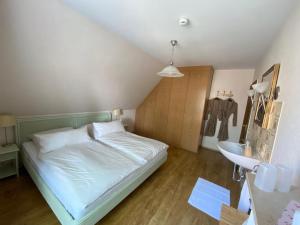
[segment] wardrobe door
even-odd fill
[[[138,108],[136,112],[136,122],[135,126],[137,134],[163,141],[172,146],[177,147],[196,152],[199,145],[199,141],[201,137],[200,133],[201,129],[205,103],[210,89],[213,71],[212,67],[183,67],[179,70],[186,75],[179,78],[162,78],[158,85],[154,88],[144,101]]]
[[[169,110],[170,96],[172,84],[172,80],[169,78],[162,78],[158,85],[153,89],[140,106],[136,109],[135,132],[138,134],[148,137],[167,142],[167,135]]]
[[[172,84],[169,107],[168,119],[167,136],[166,142],[173,146],[180,146],[181,142],[182,131],[185,108],[186,95],[188,90],[189,76],[189,70],[180,67],[180,71],[185,74],[185,76],[177,78],[171,78]]]
[[[143,103],[144,105],[144,110],[143,127],[142,132],[144,136],[152,138],[155,138],[155,133],[154,135],[155,130],[154,121],[155,121],[155,117],[154,110],[156,105],[156,101],[157,91],[158,87],[155,87],[147,98],[145,102]]]
[[[146,105],[145,107],[146,103],[146,98],[143,103],[136,109],[135,122],[135,132],[143,136],[145,136],[145,131],[144,127],[145,117]]]
[[[197,152],[198,150],[199,143],[202,138],[201,133],[202,123],[204,114],[205,106],[205,102],[209,95],[212,79],[212,75],[213,71],[208,68],[190,67],[190,72],[189,76],[188,89],[186,96],[182,130],[181,141],[180,147],[187,149],[191,151]]]
[[[158,86],[157,85],[156,96],[156,104],[154,110],[154,119],[153,123],[154,129],[153,134],[155,139],[163,141],[167,141],[167,129],[169,117],[169,108],[170,96],[172,85],[172,81],[168,78],[162,78]]]

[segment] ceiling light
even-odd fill
[[[159,76],[166,77],[180,77],[185,76],[174,66],[173,57],[174,53],[174,49],[178,42],[176,41],[178,40],[171,40],[172,50],[170,64],[164,68],[164,69],[157,73]]]
[[[184,17],[180,17],[182,18],[179,18],[178,22],[179,26],[185,26],[189,25],[189,19]]]

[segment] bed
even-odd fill
[[[67,204],[73,206],[72,202],[67,203],[58,195],[59,191],[54,189],[49,180],[50,175],[45,168],[39,164],[36,147],[30,140],[31,135],[36,132],[46,130],[62,127],[79,127],[92,122],[101,122],[110,120],[110,113],[99,113],[89,114],[76,114],[36,117],[18,118],[17,125],[17,139],[18,143],[22,148],[21,155],[23,164],[41,193],[59,220],[64,225],[88,225],[97,223],[102,218],[112,209],[118,204],[146,179],[166,161],[167,157],[167,152],[165,148],[145,163],[139,162],[131,156],[125,153],[113,148],[95,141],[91,141],[88,145],[96,151],[105,151],[112,151],[120,157],[124,157],[128,159],[125,163],[132,161],[132,168],[128,171],[118,180],[113,180],[111,186],[103,192],[99,192],[99,196],[95,199],[91,198],[89,202],[82,202],[80,210],[67,208]],[[70,154],[70,149],[62,153],[66,155]],[[56,163],[51,157],[46,159]],[[79,148],[76,145],[73,149]],[[80,146],[81,149],[87,146]]]

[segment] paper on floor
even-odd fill
[[[230,191],[227,189],[206,180],[199,177],[193,189],[192,193],[188,201],[189,204],[198,209],[204,212],[214,218],[220,221],[222,205],[223,204],[230,206]]]

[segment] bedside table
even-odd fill
[[[6,146],[3,147],[0,147],[0,179],[10,176],[15,175],[19,176],[19,167],[18,156],[19,148],[14,144]],[[8,162],[6,161],[14,161],[14,163]]]

